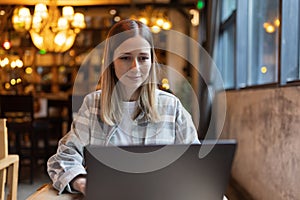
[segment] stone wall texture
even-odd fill
[[[300,87],[279,87],[281,88],[226,91],[227,103],[227,107],[226,118],[221,138],[227,139],[237,139],[238,145],[232,169],[232,177],[257,200],[300,200]]]

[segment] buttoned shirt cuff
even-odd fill
[[[79,166],[71,169],[67,171],[61,176],[57,182],[52,185],[59,191],[58,194],[62,194],[65,190],[66,191],[70,193],[79,193],[79,192],[71,188],[73,187],[70,186],[70,182],[77,176],[81,174],[86,175],[84,174],[88,174],[83,166]]]

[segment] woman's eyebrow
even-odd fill
[[[132,54],[129,52],[119,52],[116,56],[120,57],[121,56],[127,56]]]
[[[120,56],[125,55],[132,55],[132,52],[120,52],[119,54]],[[150,55],[150,53],[146,52],[140,52],[139,55]]]

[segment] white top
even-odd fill
[[[132,117],[137,107],[137,103],[136,101],[132,101],[130,102],[123,102],[122,104],[123,112],[123,116],[121,121],[119,125],[118,126],[119,128],[115,135],[115,139],[120,142],[119,143],[118,145],[125,145],[125,146],[136,143],[134,141],[134,139],[136,137],[140,137],[138,138],[144,137],[144,134],[140,132],[141,135],[138,136],[134,136],[132,135],[134,127],[135,127]]]

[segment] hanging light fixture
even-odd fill
[[[133,16],[131,17],[140,21],[149,26],[152,32],[154,33],[158,33],[162,30],[170,30],[172,26],[172,24],[171,22],[164,13],[164,12],[158,10],[154,10],[151,6],[147,6],[143,12],[138,16]]]
[[[62,9],[62,16],[57,6],[57,0],[50,0],[48,8],[47,8],[46,4],[40,3],[35,5],[34,14],[31,16],[29,8],[23,7],[17,7],[14,11],[12,20],[14,29],[19,32],[29,31],[32,39],[33,44],[39,49],[48,52],[64,52],[71,48],[75,41],[76,36],[80,31],[81,29],[85,28],[85,24],[84,15],[81,13],[74,13],[73,7],[69,6],[64,6]]]

